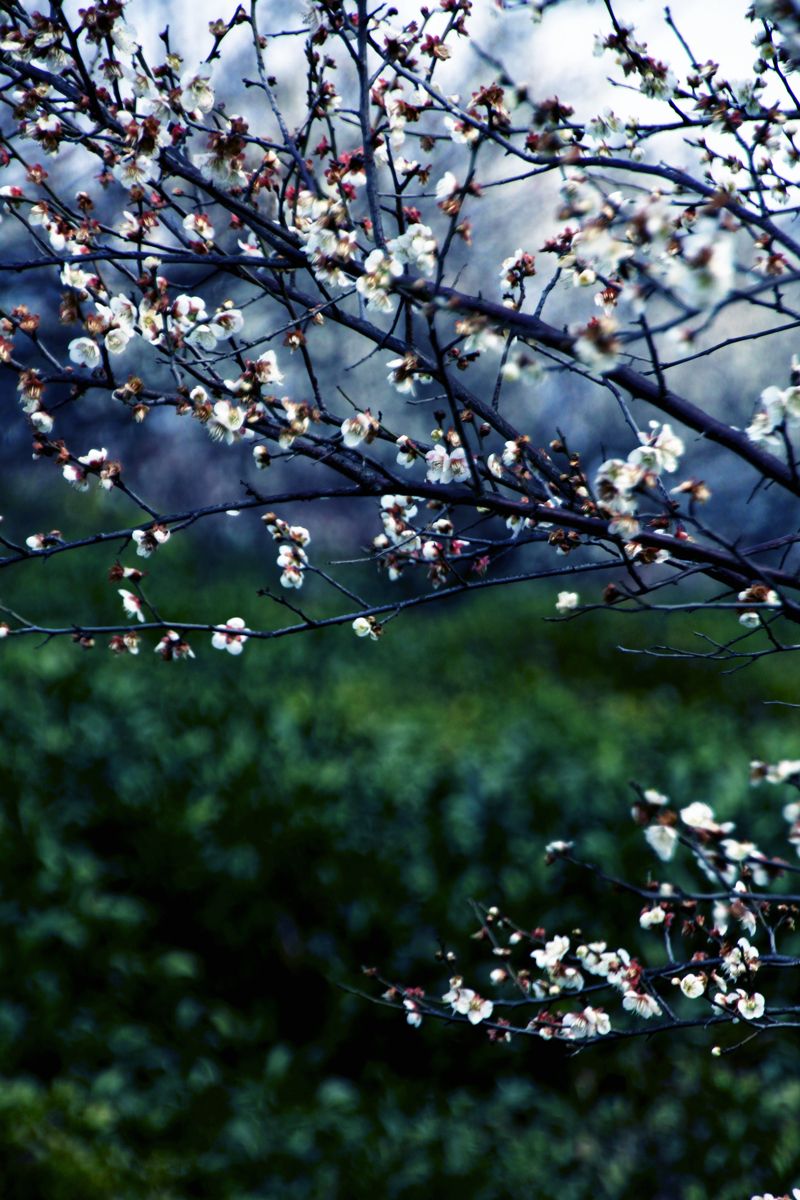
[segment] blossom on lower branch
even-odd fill
[[[212,637],[212,646],[219,650],[226,650],[232,655],[237,656],[242,653],[244,644],[248,639],[247,635],[240,632],[246,627],[245,621],[237,617],[228,619],[223,630],[217,630]]]
[[[643,993],[633,990],[625,991],[622,1002],[624,1009],[644,1018],[648,1019],[655,1016],[660,1016],[662,1011],[656,1000],[648,993]]]
[[[169,661],[186,658],[195,658],[194,653],[188,643],[184,641],[176,631],[169,630],[155,648],[155,652],[161,655],[162,659]]]
[[[451,1004],[454,1012],[460,1015],[466,1015],[469,1022],[474,1025],[492,1016],[494,1006],[492,1001],[484,999],[472,989],[463,987],[463,979],[457,976],[450,979],[450,989],[443,997],[444,1001]]]
[[[609,1033],[611,1029],[610,1018],[602,1009],[597,1009],[588,1006],[580,1013],[566,1013],[562,1019],[563,1036],[571,1040],[603,1036]]]

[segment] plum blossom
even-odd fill
[[[36,551],[60,544],[62,541],[60,530],[53,530],[48,533],[39,533],[28,536],[25,540],[28,547],[32,550]]]
[[[274,383],[279,384],[284,381],[284,374],[278,369],[276,353],[270,349],[261,355],[252,366],[258,383],[269,385]]]
[[[646,1019],[661,1015],[661,1009],[655,998],[648,993],[642,993],[632,989],[624,993],[622,1004],[624,1009]]]
[[[185,71],[180,80],[181,94],[181,104],[186,111],[194,114],[197,120],[202,119],[202,115],[209,112],[213,108],[215,96],[209,81],[213,70],[209,63],[202,63],[197,69]]]
[[[142,608],[142,603],[138,596],[126,589],[118,589],[118,593],[122,598],[122,602],[126,613],[130,616],[135,617],[141,622],[145,622],[145,618]]]
[[[432,376],[418,369],[419,361],[415,355],[410,354],[403,357],[392,360],[386,364],[390,371],[389,380],[400,394],[415,394],[415,382],[430,383]]]
[[[645,908],[640,915],[639,923],[642,928],[648,929],[654,926],[664,924],[666,916],[665,910],[662,906],[658,905],[651,908]]]
[[[435,267],[437,243],[429,227],[418,223],[410,226],[404,234],[387,242],[387,248],[392,256],[400,263],[409,265],[427,276],[432,276]]]
[[[480,136],[480,131],[474,126],[446,115],[443,119],[443,123],[449,131],[452,141],[457,144],[472,144],[477,141]]]
[[[740,1015],[746,1020],[755,1020],[759,1019],[763,1016],[765,1009],[765,999],[763,995],[759,993],[748,994],[741,989],[737,989],[738,998],[736,1002],[736,1008]]]
[[[553,971],[560,965],[562,960],[569,950],[570,946],[570,938],[563,935],[558,935],[545,944],[544,950],[538,949],[531,952],[531,956],[535,961],[538,968],[542,970]]]
[[[213,242],[215,234],[214,228],[207,215],[200,213],[196,214],[190,213],[183,219],[182,224],[183,229],[189,233],[204,241]]]
[[[362,638],[368,636],[372,640],[378,640],[382,628],[371,619],[363,617],[357,617],[352,623],[352,627],[357,637]]]
[[[724,970],[730,979],[734,980],[746,973],[754,973],[760,967],[759,953],[756,947],[752,946],[747,938],[741,937],[733,948],[723,955]]]
[[[134,655],[138,655],[139,650],[138,643],[140,639],[138,634],[129,632],[121,636],[116,635],[111,638],[109,644],[109,648],[117,655],[128,653]]]
[[[220,440],[224,438],[228,445],[245,438],[254,436],[253,431],[243,428],[246,416],[246,411],[232,404],[227,400],[221,400],[214,403],[213,416],[207,423],[206,428],[213,440]]]
[[[449,462],[448,466],[450,475],[453,481],[457,482],[461,482],[469,478],[470,471],[466,453],[463,447],[460,446],[453,449],[449,457]]]
[[[723,301],[734,286],[735,278],[734,235],[720,230],[715,220],[700,220],[693,232],[681,241],[681,254],[669,257],[666,273],[666,282],[680,297],[693,308],[704,309],[712,308]]]
[[[40,433],[48,436],[54,427],[54,418],[42,409],[30,414],[31,425]]]
[[[227,308],[223,307],[210,321],[210,327],[214,336],[218,340],[224,340],[232,337],[241,331],[244,325],[244,318],[241,312],[233,307]]]
[[[706,984],[705,976],[691,973],[688,973],[680,979],[680,989],[684,996],[688,998],[693,999],[700,997],[705,990]]]
[[[574,610],[579,605],[579,593],[563,591],[558,593],[556,608],[558,612],[562,615]]]
[[[677,469],[679,457],[684,453],[685,447],[681,439],[674,434],[670,425],[665,423],[659,430],[659,422],[651,422],[651,434],[638,433],[642,445],[628,455],[628,462],[634,466],[659,473],[663,471],[671,473]]]
[[[607,1014],[600,1009],[595,1009],[587,1006],[581,1013],[566,1013],[562,1020],[562,1030],[566,1031],[563,1035],[571,1040],[590,1038],[607,1035],[611,1029],[610,1020]]]
[[[461,1015],[466,1015],[470,1023],[474,1025],[491,1017],[493,1010],[493,1001],[485,1000],[472,989],[459,986],[453,987],[451,982],[451,990],[442,998],[451,1004],[453,1011]]]
[[[85,471],[82,467],[75,463],[70,462],[63,466],[62,471],[64,477],[76,490],[84,492],[88,490],[89,486],[89,482]]]
[[[121,19],[117,17],[111,29],[111,39],[120,54],[130,58],[135,54],[140,45],[135,27]]]
[[[224,629],[215,631],[212,637],[212,647],[219,650],[226,650],[232,655],[237,656],[241,654],[245,643],[248,639],[247,635],[240,632],[246,627],[245,621],[239,617],[229,618],[225,624]]]
[[[395,306],[388,292],[393,280],[403,274],[402,264],[395,257],[387,257],[381,249],[374,249],[366,259],[364,265],[365,274],[356,281],[356,289],[364,297],[368,310],[375,311],[392,312]]]
[[[398,453],[396,457],[397,463],[407,469],[411,467],[418,457],[418,452],[412,441],[405,435],[401,435],[396,442],[398,449]]]
[[[68,348],[70,360],[75,363],[91,369],[96,367],[100,364],[101,358],[99,347],[93,339],[85,337],[81,337],[70,342]]]
[[[729,833],[734,827],[733,823],[728,822],[719,826],[714,819],[714,811],[710,806],[702,802],[697,801],[680,810],[680,815],[684,824],[691,828],[712,833]]]
[[[379,424],[371,415],[368,409],[362,413],[358,413],[352,418],[345,419],[341,427],[342,438],[345,446],[349,448],[355,448],[363,442],[371,444],[379,430]]]
[[[135,152],[121,158],[119,162],[112,168],[112,174],[124,187],[129,188],[142,185],[154,179],[159,173],[158,159],[154,156]],[[139,232],[140,225],[138,219],[129,213],[124,213],[127,223],[120,228],[120,234],[128,237]]]
[[[671,826],[663,824],[651,824],[644,831],[644,835],[648,843],[662,861],[670,861],[673,857],[678,844],[678,835],[676,830]]]
[[[426,477],[429,482],[446,484],[452,482],[453,476],[450,465],[450,457],[445,448],[441,444],[437,444],[425,456],[428,466]]]
[[[760,406],[745,431],[749,439],[770,449],[780,449],[784,444],[780,429],[785,424],[793,426],[800,423],[800,387],[794,386],[781,390],[775,386],[769,386],[760,393]]]
[[[133,531],[132,537],[137,546],[137,554],[142,557],[149,557],[159,545],[164,544],[171,536],[170,531],[163,526],[155,524],[152,528],[147,530],[138,529]]]
[[[181,638],[180,634],[173,630],[169,630],[155,648],[155,652],[159,654],[166,661],[172,661],[187,658],[195,658],[194,653],[188,643]]]
[[[280,548],[277,564],[282,570],[280,582],[283,587],[299,589],[303,585],[304,579],[303,574],[308,564],[307,556],[302,547],[283,543]]]
[[[122,328],[112,328],[104,335],[104,344],[109,353],[114,356],[122,354],[126,349],[131,339],[131,334],[126,330]]]
[[[407,1011],[406,1019],[408,1024],[415,1028],[421,1027],[422,1019],[422,1015],[416,1002],[411,999],[405,998],[403,1004]]]

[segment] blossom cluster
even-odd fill
[[[764,855],[752,841],[735,839],[733,821],[718,821],[710,804],[696,800],[674,811],[664,793],[637,786],[632,816],[662,864],[671,861],[682,843],[713,888],[707,895],[648,877],[646,884],[614,881],[618,890],[645,901],[638,914],[639,929],[664,941],[668,964],[650,967],[630,950],[599,939],[585,941],[581,932],[548,934],[544,928],[525,929],[497,907],[474,906],[481,925],[472,937],[499,962],[487,975],[497,992],[488,1000],[460,974],[451,977],[449,988],[440,999],[395,984],[384,997],[407,1008],[409,1023],[418,1026],[426,1016],[442,1018],[448,1012],[472,1025],[484,1025],[493,1041],[508,1041],[513,1034],[584,1043],[604,1038],[634,1036],[648,1027],[629,1022],[661,1022],[649,1028],[668,1029],[677,1024],[750,1025],[756,1031],[779,1028],[783,1018],[791,1023],[796,1008],[770,1010],[760,973],[798,967],[798,960],[776,952],[778,934],[793,931],[800,908],[797,896],[762,893],[790,868],[782,859]],[[758,760],[751,765],[751,780],[800,785],[800,762],[786,760],[772,767]],[[574,856],[572,841],[553,841],[546,846],[546,863],[560,861],[604,873]],[[800,842],[800,804],[793,802],[784,808],[792,843]],[[498,1015],[505,1007],[524,1008],[527,1003],[535,1012],[526,1023],[511,1023]],[[604,990],[619,1003],[619,1017],[597,1002],[595,994]],[[668,984],[688,1005],[683,1013],[663,991]],[[676,926],[687,951],[676,954],[671,938]],[[454,964],[458,955],[450,951],[436,955]],[[724,1052],[714,1045],[712,1055]]]

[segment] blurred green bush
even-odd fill
[[[617,869],[640,874],[647,860],[629,817],[629,777],[686,802],[703,798],[769,848],[784,832],[778,790],[748,791],[748,758],[800,757],[795,714],[761,701],[796,698],[791,658],[726,678],[707,668],[622,656],[614,642],[664,640],[663,629],[613,625],[614,616],[549,625],[553,594],[495,594],[393,623],[379,644],[357,642],[349,629],[247,647],[240,661],[212,650],[207,636],[193,638],[197,661],[164,665],[145,644],[137,660],[61,643],[9,638],[0,648],[0,980],[0,1176],[4,1198],[88,1199],[413,1197],[567,1200],[738,1200],[768,1186],[777,1193],[800,1177],[800,1060],[795,1043],[762,1038],[731,1057],[712,1059],[703,1033],[566,1055],[563,1047],[528,1041],[499,1049],[478,1035],[425,1023],[420,1031],[335,986],[363,984],[362,963],[435,991],[448,975],[433,961],[439,934],[471,963],[469,897],[503,904],[521,922],[644,945],[631,902],[541,861],[543,844],[554,836],[580,836],[582,848]],[[251,575],[214,579],[213,564],[184,560],[178,567],[214,589],[220,619],[257,612]],[[58,610],[71,581],[44,564],[40,607]],[[97,586],[97,613],[116,614],[116,595]]]

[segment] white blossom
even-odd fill
[[[661,1008],[655,999],[649,993],[641,993],[632,989],[625,992],[622,1003],[624,1009],[646,1019],[661,1015]]]
[[[214,104],[214,92],[209,83],[212,72],[211,64],[203,63],[195,70],[187,70],[182,76],[180,81],[181,93],[181,103],[185,110],[203,115],[210,111]]]
[[[142,608],[141,601],[138,596],[126,589],[118,589],[118,593],[122,598],[122,602],[126,613],[131,616],[135,616],[140,622],[145,622],[145,617]]]
[[[237,656],[242,653],[244,644],[249,638],[240,631],[246,627],[245,621],[239,617],[229,618],[225,624],[224,631],[220,630],[215,631],[212,637],[212,645],[215,649],[226,650],[232,655]]]
[[[692,973],[688,973],[680,979],[680,989],[684,996],[688,998],[693,999],[700,997],[705,990],[706,983],[704,977]]]
[[[93,339],[86,337],[81,337],[70,342],[68,348],[70,360],[75,363],[90,368],[94,368],[98,366],[101,360],[100,350],[97,344]]]
[[[660,824],[651,824],[644,831],[644,835],[648,843],[662,861],[670,861],[673,857],[678,844],[678,833],[672,826]]]

